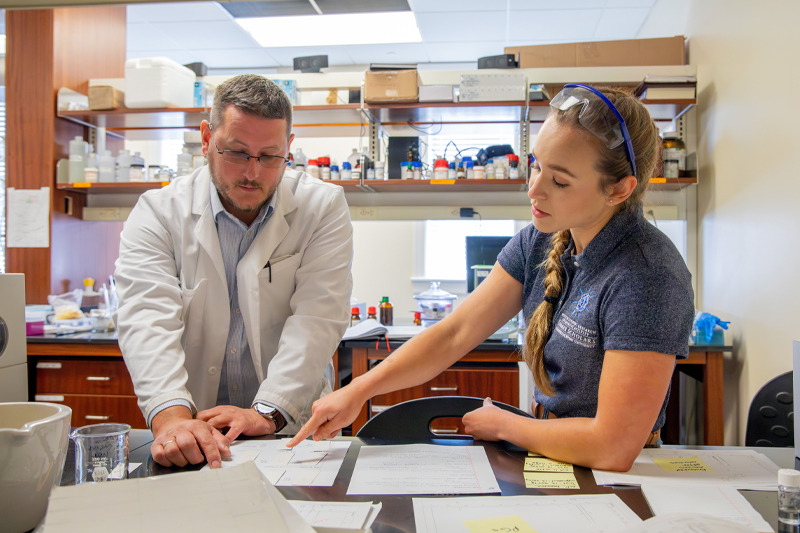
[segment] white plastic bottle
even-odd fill
[[[375,167],[375,179],[380,180],[385,180],[385,162],[381,161],[377,161],[374,163]]]
[[[492,158],[491,160],[490,158],[485,166],[485,178],[488,179],[495,179],[495,170],[493,162]]]
[[[800,524],[800,472],[792,469],[780,469],[778,472],[778,518],[781,523],[796,527]],[[778,530],[783,532],[783,529]]]
[[[190,174],[193,169],[193,156],[190,152],[189,148],[184,147],[182,153],[177,156],[177,176],[181,176]]]
[[[86,166],[84,170],[84,178],[82,181],[89,183],[94,183],[98,182],[98,158],[94,153],[90,153],[87,159]]]
[[[145,181],[145,160],[141,156],[140,152],[135,152],[132,158],[131,164],[129,172],[129,180],[132,182],[141,182]]]
[[[98,164],[98,181],[102,183],[109,183],[115,181],[115,172],[116,162],[110,150],[105,150],[103,154],[99,157]]]
[[[82,182],[85,177],[84,175],[88,150],[88,146],[81,136],[76,136],[69,144],[69,179],[70,183]]]
[[[117,158],[117,167],[116,182],[130,182],[130,169],[132,162],[132,157],[129,150],[121,150]]]
[[[297,148],[293,156],[294,158],[294,168],[301,171],[305,170],[307,163],[307,156],[303,153],[302,148]]]
[[[353,148],[352,153],[348,156],[347,161],[351,164],[351,169],[355,169],[359,165],[362,154],[359,152],[357,148]]]

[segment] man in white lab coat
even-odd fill
[[[203,150],[210,164],[172,182],[168,187],[142,195],[124,227],[115,274],[121,304],[116,315],[120,346],[137,394],[140,407],[155,437],[150,452],[162,466],[196,464],[206,459],[214,469],[229,452],[229,443],[240,434],[254,436],[276,432],[293,433],[309,418],[312,402],[331,390],[332,369],[331,358],[348,324],[351,291],[352,229],[343,189],[287,168],[291,140],[292,109],[289,99],[276,84],[257,75],[242,75],[220,84],[215,95],[210,121],[201,123]],[[218,430],[229,427],[226,437]]]

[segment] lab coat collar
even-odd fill
[[[210,203],[210,176],[207,165],[198,170],[193,182],[193,199],[192,214],[200,217],[194,229],[194,234],[198,241],[210,258],[219,277],[219,280],[226,289],[226,293],[229,294],[220,244],[216,225]]]

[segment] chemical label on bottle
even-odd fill
[[[69,157],[69,161],[72,162],[82,162],[84,161],[84,157],[81,155],[70,155]]]
[[[679,161],[675,160],[665,160],[663,163],[663,178],[679,178]]]
[[[686,150],[681,148],[667,148],[662,150],[662,158],[665,162],[668,161],[677,161],[679,166],[679,170],[685,170],[685,158]]]

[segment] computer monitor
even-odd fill
[[[472,267],[476,265],[485,265],[489,266],[494,265],[500,252],[506,245],[510,241],[511,237],[507,236],[471,236],[466,238],[466,262],[467,284],[467,291],[472,292],[475,288],[475,271]]]

